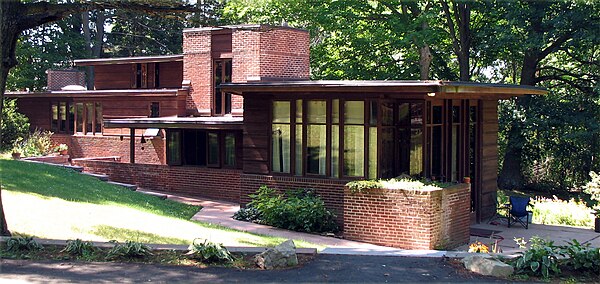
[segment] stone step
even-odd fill
[[[137,189],[137,185],[135,185],[123,183],[111,181],[107,181],[108,184],[110,184],[124,187],[132,191],[136,191]]]
[[[106,175],[102,174],[97,174],[86,172],[82,172],[83,175],[85,175],[93,177],[98,179],[102,181],[108,181],[109,179],[110,178]]]
[[[156,192],[149,191],[143,190],[138,189],[137,192],[138,192],[149,195],[157,197],[161,199],[167,199],[167,194],[164,194]]]

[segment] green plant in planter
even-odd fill
[[[68,150],[68,146],[65,144],[60,144],[54,148],[54,151],[57,152],[67,151]]]

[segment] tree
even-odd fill
[[[22,32],[45,24],[57,21],[71,14],[94,10],[111,9],[123,9],[144,11],[148,13],[181,12],[191,12],[195,10],[193,6],[177,4],[173,4],[171,1],[161,0],[149,1],[145,0],[100,1],[81,1],[70,3],[55,4],[46,2],[23,2],[16,0],[2,0],[0,3],[0,54],[1,58],[0,65],[0,113],[2,113],[2,108],[4,100],[4,93],[6,89],[6,81],[9,71],[18,64],[16,57],[16,46],[19,37]],[[1,193],[0,188],[0,235],[10,235],[10,231],[8,230],[2,204]],[[0,140],[2,136],[2,131],[0,128]]]

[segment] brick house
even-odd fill
[[[18,108],[30,118],[31,126],[54,131],[54,142],[68,144],[73,163],[83,166],[86,171],[108,174],[113,180],[137,184],[143,188],[180,194],[213,198],[246,204],[249,196],[263,183],[280,189],[315,188],[329,207],[337,213],[340,223],[350,238],[406,248],[434,248],[436,241],[423,246],[390,240],[358,228],[371,228],[376,226],[352,214],[354,206],[347,202],[362,202],[359,197],[349,197],[343,186],[350,179],[387,178],[405,174],[458,183],[469,176],[472,184],[453,196],[447,192],[421,197],[420,207],[443,212],[427,222],[436,234],[452,234],[453,228],[461,228],[457,244],[468,239],[468,222],[482,220],[494,212],[497,174],[497,100],[528,94],[545,94],[543,89],[523,86],[436,81],[309,81],[309,33],[303,30],[262,25],[240,25],[183,30],[183,55],[75,60],[75,66],[93,66],[95,70],[94,89],[84,91],[50,90],[43,93],[11,93],[8,97],[18,98]],[[394,229],[377,233],[400,236],[410,231],[404,238],[416,238],[411,229]],[[402,204],[402,196],[369,202],[369,204]],[[376,227],[393,227],[389,220],[403,221],[395,214]],[[431,199],[446,205],[431,207]]]

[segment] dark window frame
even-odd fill
[[[232,110],[232,98],[230,93],[222,92],[220,88],[220,83],[225,83],[232,82],[232,72],[233,68],[232,64],[233,62],[231,58],[224,58],[220,59],[215,59],[213,62],[213,82],[212,111],[212,115],[217,116],[221,116],[231,114]]]

